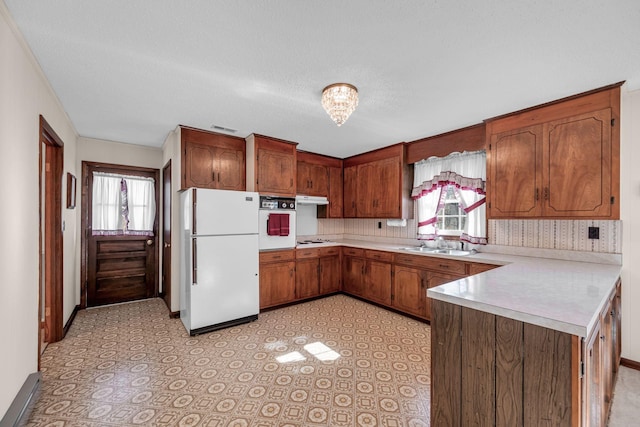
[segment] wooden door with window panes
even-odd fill
[[[81,305],[88,307],[125,302],[157,296],[159,271],[158,228],[159,170],[154,169],[88,162],[83,162],[83,198],[87,198],[82,212],[86,226],[84,238],[84,256],[82,270],[84,280]],[[113,179],[121,184],[113,184]]]

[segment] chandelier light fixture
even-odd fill
[[[322,94],[322,106],[334,122],[340,127],[349,117],[358,105],[358,92],[356,87],[350,84],[344,83],[334,83],[324,88]]]

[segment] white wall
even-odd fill
[[[640,159],[640,90],[627,92],[623,86],[622,99],[621,122],[621,217],[623,224],[623,245],[622,250],[623,256],[622,293],[623,304],[622,321],[622,357],[635,361],[640,363],[640,337],[637,327],[640,323],[640,311],[638,307],[640,303],[640,266],[638,262],[640,258],[640,172],[638,168],[638,159]]]
[[[0,199],[2,203],[0,210],[0,304],[0,418],[4,415],[28,375],[37,370],[38,326],[38,303],[39,175],[38,171],[39,147],[39,115],[43,116],[64,142],[64,171],[78,175],[75,161],[77,136],[72,124],[48,83],[12,20],[4,2],[0,2],[0,181]],[[64,321],[73,310],[73,296],[75,269],[76,229],[76,211],[63,209],[62,217],[66,227],[63,237]],[[67,189],[63,187],[63,199]]]
[[[152,168],[161,169],[163,165],[163,154],[160,148],[122,143],[118,142],[83,137],[79,137],[77,145],[77,167],[80,172],[82,161],[89,161]]]

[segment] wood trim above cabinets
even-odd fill
[[[453,152],[474,151],[485,149],[485,124],[482,123],[433,136],[413,141],[407,144],[407,163],[412,164],[424,159],[434,156],[441,157],[445,157]]]

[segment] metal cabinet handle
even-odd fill
[[[192,239],[192,255],[193,253],[192,260],[192,284],[193,286],[197,285],[197,243],[196,239]]]

